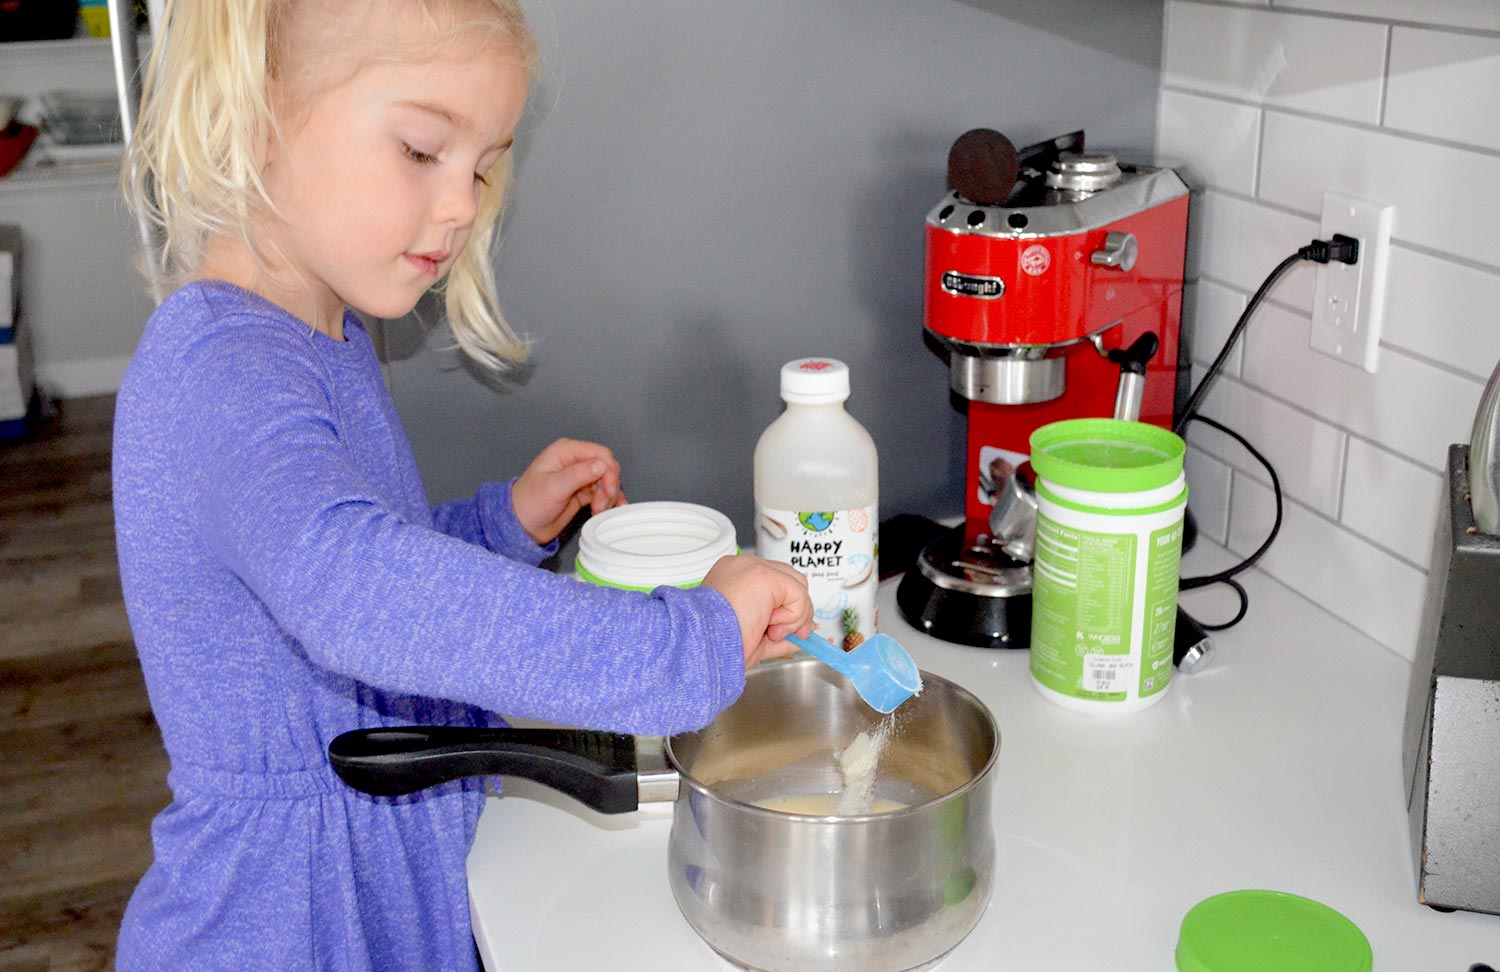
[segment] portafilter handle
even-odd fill
[[[1038,510],[1035,488],[1035,475],[1030,462],[1016,468],[998,489],[989,520],[992,542],[1006,554],[1023,564],[1028,564],[1033,560]]]

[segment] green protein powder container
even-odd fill
[[[1077,419],[1048,424],[1033,432],[1030,442],[1038,505],[1034,558],[1031,669],[1033,683],[1046,698],[1070,710],[1094,714],[1135,712],[1161,701],[1170,686],[1183,525],[1187,492],[1183,469],[1185,445],[1180,437],[1155,425],[1112,419]]]

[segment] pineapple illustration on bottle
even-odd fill
[[[865,641],[864,635],[859,632],[859,619],[857,611],[852,608],[847,608],[842,612],[840,620],[843,631],[842,647],[845,652],[852,651]]]

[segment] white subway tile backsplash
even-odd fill
[[[1426,573],[1299,505],[1285,502],[1283,520],[1279,534],[1259,564],[1269,574],[1410,661],[1413,657],[1426,584]],[[1243,556],[1254,550],[1267,536],[1274,518],[1274,502],[1270,489],[1237,472],[1234,476],[1230,547]]]
[[[1285,493],[1330,518],[1337,517],[1339,497],[1344,476],[1343,462],[1346,433],[1228,378],[1217,380],[1200,408],[1202,414],[1215,419],[1246,438],[1273,465]],[[1233,439],[1203,423],[1189,423],[1188,438],[1196,446],[1257,479],[1269,483],[1269,476],[1259,462]]]
[[[1383,344],[1404,349],[1485,380],[1500,360],[1500,272],[1487,272],[1395,245],[1391,250],[1387,288],[1387,303],[1381,338]]]
[[[1491,187],[1500,185],[1500,157],[1329,122],[1267,111],[1259,197],[1311,215],[1320,213],[1325,189],[1395,205],[1392,238],[1500,268],[1500,233],[1496,232],[1496,206],[1476,204],[1475,191],[1456,191],[1456,187]]]
[[[1291,215],[1248,201],[1210,190],[1202,194],[1198,269],[1200,273],[1252,294],[1278,263],[1317,236],[1319,225],[1317,220]],[[1267,298],[1300,308],[1311,306],[1315,280],[1312,265],[1304,264],[1288,271]]]
[[[1288,497],[1283,530],[1261,565],[1271,574],[1404,656],[1413,655],[1448,444],[1466,441],[1483,383],[1500,358],[1500,214],[1495,203],[1500,171],[1500,0],[1270,0],[1269,6],[1238,0],[1168,0],[1158,143],[1162,156],[1182,159],[1209,187],[1196,201],[1184,320],[1194,331],[1194,373],[1201,376],[1249,295],[1280,260],[1318,235],[1323,194],[1332,190],[1391,204],[1396,210],[1378,371],[1371,375],[1314,352],[1308,345],[1315,267],[1306,263],[1287,275],[1256,315],[1204,410],[1242,433],[1276,463]],[[1227,545],[1242,557],[1262,542],[1272,522],[1273,506],[1264,471],[1231,440],[1196,424],[1189,431],[1188,474],[1194,511],[1207,538],[1227,530]]]
[[[1448,444],[1468,440],[1483,385],[1389,350],[1383,350],[1373,375],[1312,350],[1309,346],[1310,319],[1270,306],[1258,314],[1247,335],[1243,375],[1246,383],[1287,401],[1333,424],[1379,444],[1433,470],[1444,468]]]
[[[1259,108],[1222,100],[1163,90],[1159,107],[1158,150],[1162,164],[1186,163],[1193,174],[1215,187],[1246,195],[1254,194],[1261,112]]]
[[[1274,0],[1274,7],[1313,12],[1338,13],[1389,21],[1406,22],[1482,30],[1500,31],[1500,5],[1491,0]]]
[[[1381,546],[1424,568],[1428,568],[1443,482],[1443,477],[1357,439],[1350,440],[1341,519],[1344,524]]]
[[[1176,1],[1168,3],[1163,82],[1167,86],[1371,123],[1378,122],[1387,31],[1384,25],[1317,17],[1283,15],[1270,11]]]
[[[1191,356],[1193,361],[1206,366],[1211,364],[1222,350],[1247,301],[1243,293],[1209,280],[1200,280],[1184,287],[1183,326],[1191,341]],[[1223,374],[1237,376],[1241,373],[1242,347],[1237,343],[1224,364]]]
[[[1500,37],[1462,35],[1454,32],[1398,27],[1393,30],[1384,125],[1441,139],[1500,150]]]
[[[1228,465],[1196,448],[1190,448],[1185,457],[1184,468],[1189,490],[1189,504],[1201,532],[1220,545],[1227,545],[1229,515],[1231,470]]]

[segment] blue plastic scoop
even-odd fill
[[[814,632],[808,639],[789,633],[787,640],[848,678],[862,699],[873,708],[882,713],[890,713],[921,689],[920,673],[907,650],[890,635],[876,634],[847,653]]]

